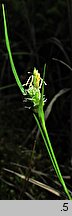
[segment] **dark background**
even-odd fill
[[[44,110],[46,110],[53,97],[62,89],[69,89],[66,93],[59,97],[54,104],[50,114],[46,120],[46,124],[52,144],[56,156],[61,170],[69,189],[72,190],[72,184],[71,180],[72,172],[72,72],[71,68],[72,64],[72,0],[37,0],[39,1],[31,0],[10,0],[3,1],[5,5],[7,23],[9,36],[13,58],[19,77],[23,84],[28,78],[28,71],[32,72],[34,67],[38,69],[42,77],[44,64],[46,63],[46,81],[47,85],[45,89],[45,93],[47,100]],[[0,170],[0,199],[65,199],[66,197],[59,183],[51,164],[50,160],[48,156],[41,136],[36,139],[37,132],[37,128],[33,131],[36,125],[33,115],[31,110],[24,108],[29,105],[25,103],[23,97],[15,82],[10,65],[5,42],[2,10],[1,3],[0,5]],[[15,171],[26,176],[27,176],[51,186],[56,189],[62,194],[58,197],[52,193],[35,185],[25,181],[13,174],[4,170],[4,168]],[[53,58],[58,59],[67,64],[70,68],[60,62],[53,59]]]

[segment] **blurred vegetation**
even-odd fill
[[[72,190],[72,116],[72,70],[65,66],[65,65],[53,59],[59,59],[72,67],[72,1],[70,0],[31,0],[4,0],[6,12],[9,36],[13,57],[17,71],[22,83],[26,82],[28,75],[27,71],[32,71],[35,65],[41,73],[41,77],[45,62],[47,66],[46,79],[47,86],[46,87],[46,95],[47,101],[45,107],[46,110],[53,97],[62,89],[67,88],[71,89],[66,93],[57,99],[47,120],[46,123],[56,156],[66,183],[69,189]],[[1,3],[0,5],[0,39],[0,109],[0,165],[1,169],[0,176],[0,199],[66,199],[66,197],[62,190],[61,186],[58,182],[51,164],[44,147],[43,142],[39,135],[37,140],[37,127],[35,130],[35,124],[31,110],[25,108],[26,104],[22,102],[24,99],[19,91],[18,87],[17,87],[11,70],[7,52],[5,43],[2,12]],[[29,177],[45,184],[50,186],[59,192],[60,196],[55,195],[53,192],[49,192],[48,190],[34,184],[31,184],[28,180]],[[9,172],[4,170],[4,167],[26,176],[27,180],[23,180],[17,176]]]

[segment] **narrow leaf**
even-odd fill
[[[9,39],[8,34],[6,21],[6,17],[5,13],[4,4],[2,4],[3,16],[4,24],[5,38],[7,50],[8,50],[9,58],[12,70],[13,73],[17,83],[22,93],[23,95],[24,93],[24,89],[19,78],[14,64],[11,51]]]

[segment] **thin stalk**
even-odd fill
[[[55,165],[50,151],[48,146],[47,141],[45,137],[41,126],[38,119],[35,114],[33,114],[39,129],[41,133],[43,139],[48,153],[52,162],[54,168],[59,179],[59,176]]]
[[[10,63],[12,70],[13,73],[16,81],[23,95],[24,93],[24,87],[23,87],[19,78],[17,74],[17,73],[13,60],[11,51],[9,39],[8,34],[7,28],[6,19],[5,13],[4,4],[2,4],[3,15],[4,25],[5,36],[6,46],[8,51]]]
[[[54,166],[56,171],[57,170],[57,172],[56,173],[62,185],[63,185],[63,187],[68,197],[71,201],[72,199],[69,193],[65,183],[64,181],[52,147],[52,145],[45,125],[45,120],[43,119],[43,116],[42,116],[42,119],[40,119],[41,124],[43,131],[44,132],[49,148],[51,152],[51,155],[52,155],[53,161],[55,165]],[[41,121],[42,120],[42,121]]]
[[[39,128],[43,139],[48,153],[52,162],[54,168],[59,179],[59,180],[61,183],[64,189],[64,190],[66,193],[70,201],[71,199],[72,201],[72,199],[69,193],[65,183],[64,181],[60,170],[55,156],[51,143],[51,141],[50,141],[48,133],[46,128],[44,119],[43,118],[43,114],[42,116],[42,120],[40,117],[40,124],[38,120],[38,119],[34,113],[34,115],[35,119],[37,124]],[[41,122],[41,127],[40,125]]]

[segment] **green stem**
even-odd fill
[[[42,123],[44,133],[45,133],[48,144],[52,155],[54,161],[58,171],[58,175],[61,183],[62,184],[65,191],[67,195],[70,200],[72,199],[69,193],[63,178],[59,167],[57,161],[52,147],[51,142],[49,138],[49,137],[45,124]]]
[[[72,199],[69,193],[65,183],[64,181],[60,170],[55,156],[51,143],[51,141],[50,141],[48,133],[45,125],[45,121],[43,117],[44,116],[44,112],[42,110],[41,114],[38,115],[40,122],[40,124],[38,120],[38,119],[34,113],[34,116],[36,121],[41,133],[43,139],[47,150],[51,160],[54,168],[58,177],[60,181],[63,186],[64,190],[66,193],[70,201],[71,199],[72,201]],[[40,125],[41,122],[41,127]],[[42,126],[42,130],[41,128]]]
[[[13,73],[17,83],[22,93],[23,95],[24,93],[24,89],[17,74],[17,73],[13,60],[11,51],[9,39],[8,34],[7,28],[6,19],[5,13],[4,4],[2,4],[3,15],[4,25],[5,37],[6,45],[8,52],[9,57],[12,70]]]
[[[40,131],[45,144],[47,150],[51,160],[54,168],[58,177],[59,178],[57,170],[55,165],[50,151],[48,146],[47,141],[45,137],[41,126],[38,119],[34,113],[34,116],[37,124]]]

